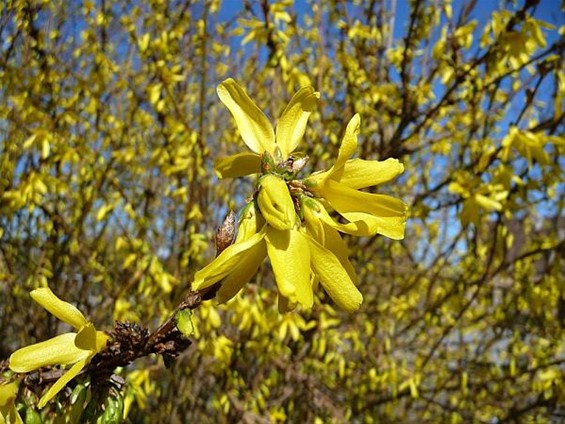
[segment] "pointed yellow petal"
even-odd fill
[[[319,93],[314,91],[313,87],[303,87],[295,94],[285,109],[276,127],[276,142],[281,150],[283,158],[286,159],[291,152],[295,149],[301,140],[304,134],[309,116],[315,108],[319,97]]]
[[[217,257],[205,267],[196,272],[192,286],[193,290],[199,290],[210,286],[228,276],[231,272],[235,272],[238,265],[246,255],[254,253],[250,249],[254,246],[262,241],[265,236],[264,230],[259,233],[256,233],[243,243],[236,243],[228,247]]]
[[[28,372],[44,366],[58,364],[66,365],[83,359],[91,353],[89,351],[80,349],[75,346],[76,333],[67,333],[55,337],[46,341],[24,347],[14,352],[10,357],[10,368],[16,372]]]
[[[40,400],[38,403],[38,408],[42,408],[61,390],[66,386],[68,382],[74,378],[88,363],[92,357],[88,357],[83,359],[76,363],[61,377],[55,382]]]
[[[358,280],[356,271],[355,269],[349,260],[349,249],[347,245],[336,230],[324,224],[325,236],[325,243],[321,244],[327,249],[333,253],[339,261],[341,265],[347,272],[353,284],[357,285]]]
[[[349,249],[337,231],[333,226],[349,228],[359,230],[352,224],[338,224],[331,218],[321,203],[314,199],[307,199],[303,202],[304,206],[303,209],[305,225],[308,233],[313,238],[319,243],[334,253],[348,273],[354,284],[357,284],[357,276],[356,272],[348,258]],[[324,222],[329,221],[331,224]]]
[[[310,252],[307,240],[303,234],[296,230],[288,230],[282,231],[272,228],[268,228],[266,236],[267,248],[268,254],[279,291],[283,296],[288,298],[292,302],[297,302],[308,308],[312,307],[313,301],[313,293],[310,281]]]
[[[244,284],[250,281],[252,277],[256,274],[257,270],[263,261],[267,254],[265,243],[260,243],[248,249],[248,254],[243,257],[231,274],[230,274],[222,281],[221,286],[216,295],[216,297],[219,303],[224,303],[230,300],[240,291]]]
[[[304,214],[307,225],[307,227],[312,220],[319,220],[325,224],[338,231],[358,236],[365,236],[374,235],[377,231],[377,226],[370,226],[369,223],[362,219],[350,220],[350,222],[346,224],[336,222],[328,213],[324,206],[318,200],[312,199],[306,199],[304,202]],[[309,226],[308,229],[312,234],[316,234],[316,239],[321,240],[319,230],[313,231]],[[363,214],[362,218],[366,218],[367,214]]]
[[[88,322],[87,321],[84,316],[76,307],[69,303],[60,300],[48,287],[33,290],[30,294],[33,299],[53,315],[62,321],[70,325],[76,329],[79,329]]]
[[[348,123],[338,154],[338,158],[332,167],[327,170],[314,173],[305,179],[304,182],[308,187],[315,188],[323,185],[324,182],[330,177],[338,181],[341,179],[344,172],[344,168],[349,159],[354,153],[357,147],[357,137],[360,127],[360,118],[358,114],[355,114]]]
[[[360,118],[358,114],[355,114],[351,119],[348,124],[338,153],[338,157],[333,167],[332,175],[336,172],[342,172],[344,166],[346,162],[355,152],[357,148],[357,136],[359,132],[360,128]]]
[[[74,342],[76,347],[80,349],[93,351],[96,352],[97,350],[97,341],[98,343],[97,331],[92,323],[89,323],[83,327],[77,334]]]
[[[346,185],[351,188],[356,189],[364,188],[374,186],[391,180],[402,173],[405,167],[396,159],[390,158],[384,161],[373,161],[358,159],[348,160],[345,164],[343,172],[338,180],[335,174],[331,177],[341,183]]]
[[[259,155],[251,152],[244,152],[224,158],[216,162],[215,167],[216,171],[219,173],[221,178],[235,178],[260,172],[260,165],[261,161]]]
[[[321,210],[325,210],[322,204],[318,201],[314,199],[305,198],[302,203],[302,209],[304,217],[304,224],[309,234],[317,240],[323,245],[325,244],[325,231],[323,221],[320,216],[321,214]]]
[[[358,309],[363,301],[363,297],[336,256],[331,252],[319,244],[316,240],[309,238],[309,243],[312,256],[312,266],[315,273],[319,276],[321,284],[332,299],[340,308],[348,312],[352,312]]]
[[[395,217],[379,217],[363,212],[345,212],[340,214],[349,221],[357,223],[362,222],[365,224],[368,231],[367,235],[372,236],[370,235],[380,234],[394,240],[403,240],[405,231],[406,218],[401,216]]]
[[[407,206],[400,200],[391,196],[380,194],[374,194],[357,191],[332,180],[328,179],[324,184],[323,195],[333,208],[345,217],[349,219],[347,214],[353,212],[363,212],[373,217],[367,223],[380,224],[377,232],[391,238],[398,239],[400,234],[403,236],[407,210]],[[360,215],[350,215],[351,218],[355,216],[358,220]]]
[[[250,98],[244,90],[233,79],[229,78],[220,84],[217,89],[218,96],[225,106],[229,109],[235,120],[236,124],[245,143],[252,151],[259,154],[265,151],[273,154],[275,145],[275,137],[272,125],[264,114]]]

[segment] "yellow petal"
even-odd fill
[[[236,124],[245,143],[253,152],[260,153],[267,151],[272,154],[274,153],[275,141],[275,137],[272,125],[264,114],[250,98],[244,90],[233,79],[229,78],[220,84],[217,89],[218,96],[225,106],[229,109],[235,120]]]
[[[46,341],[24,347],[11,354],[9,362],[11,369],[16,372],[28,372],[44,366],[58,364],[65,365],[76,362],[88,356],[91,352],[79,348],[75,346],[76,333],[67,333],[55,337]]]
[[[318,201],[314,199],[306,199],[304,202],[304,213],[307,224],[313,219],[318,219],[335,230],[357,236],[368,236],[376,234],[379,227],[374,220],[368,221],[366,219],[369,215],[365,213],[359,214],[357,216],[349,215],[348,217],[349,223],[338,223],[330,216],[324,206]],[[317,235],[316,239],[320,241],[319,232],[310,232]],[[312,214],[316,217],[311,219]]]
[[[344,226],[344,224],[337,224],[329,215],[321,203],[313,199],[306,199],[303,209],[304,215],[304,221],[308,234],[322,245],[334,253],[348,273],[354,284],[357,284],[357,275],[355,270],[348,258],[349,249],[347,245],[343,240],[336,229],[331,225],[324,222],[326,218],[333,224]]]
[[[33,299],[53,315],[62,321],[70,325],[76,329],[79,329],[88,322],[87,321],[84,316],[76,307],[71,304],[61,300],[47,287],[33,290],[30,294]]]
[[[260,233],[256,233],[244,242],[232,244],[228,247],[217,257],[205,267],[196,272],[192,286],[193,290],[199,290],[210,286],[226,277],[232,272],[236,272],[238,265],[246,255],[255,253],[249,250],[262,241],[265,236],[265,231],[261,231]]]
[[[110,338],[109,335],[102,331],[96,331],[96,349],[95,349],[97,353],[105,349],[107,342]]]
[[[85,326],[78,332],[74,342],[76,347],[80,349],[89,350],[95,352],[95,353],[100,351],[104,348],[109,337],[104,333],[100,331],[97,331],[92,323],[89,323]]]
[[[333,253],[339,261],[341,265],[347,272],[353,284],[357,285],[357,274],[355,269],[349,260],[349,249],[347,245],[336,230],[327,225],[324,225],[325,235],[325,243],[321,244],[327,249]]]
[[[0,384],[0,423],[17,424],[23,424],[23,421],[20,416],[17,410],[15,405],[15,401],[18,391],[18,383],[14,382],[6,384]]]
[[[352,223],[355,223],[359,228],[364,228],[368,231],[366,234],[358,233],[349,233],[355,235],[365,235],[369,236],[377,234],[380,234],[394,240],[401,240],[404,238],[406,219],[404,216],[381,217],[372,215],[364,212],[345,212],[340,213],[344,218]],[[363,223],[363,227],[358,224]]]
[[[363,297],[336,256],[331,252],[319,244],[316,240],[309,238],[309,242],[312,258],[312,268],[319,278],[321,283],[325,290],[336,304],[345,311],[352,312],[358,309],[363,301]]]
[[[391,196],[380,194],[374,194],[357,191],[332,180],[328,179],[324,184],[323,195],[335,210],[345,217],[347,213],[354,212],[362,212],[374,217],[371,222],[375,223],[380,222],[381,227],[376,232],[392,238],[398,239],[399,231],[403,237],[406,218],[407,206],[400,200]],[[397,235],[392,237],[391,233]]]
[[[296,223],[296,214],[293,202],[286,182],[281,178],[273,174],[267,174],[261,178],[259,182],[260,186],[259,192],[257,197],[257,201],[261,214],[270,225],[276,229],[281,230],[288,230],[294,227]]]
[[[260,172],[260,165],[261,161],[259,155],[249,152],[244,152],[224,158],[216,162],[215,167],[216,171],[220,174],[221,178],[235,178]]]
[[[309,234],[317,240],[323,245],[325,244],[325,231],[323,221],[321,218],[321,209],[325,210],[322,204],[318,201],[313,199],[305,198],[302,203],[302,209],[304,216],[304,224]]]
[[[266,221],[263,217],[258,211],[254,200],[246,205],[241,214],[239,222],[237,235],[234,243],[239,243],[243,242],[247,240],[255,234],[259,232],[264,226]]]
[[[341,176],[337,179],[335,174],[331,177],[341,183],[346,185],[351,188],[356,189],[364,188],[374,186],[389,181],[393,179],[404,171],[404,166],[396,159],[390,158],[384,161],[372,161],[360,159],[353,159],[346,162]]]
[[[49,401],[61,390],[65,387],[67,383],[71,380],[87,365],[91,358],[91,354],[89,356],[81,360],[76,363],[61,377],[55,382],[40,400],[38,403],[38,408],[43,408],[46,404]]]
[[[304,134],[309,116],[315,108],[319,97],[319,93],[314,91],[313,87],[303,87],[295,94],[283,112],[281,117],[276,127],[276,142],[281,150],[283,158],[286,159],[291,152],[295,149],[301,140]]]
[[[268,228],[266,236],[267,250],[279,292],[292,302],[297,302],[308,308],[312,307],[313,301],[313,293],[310,281],[310,252],[307,240],[303,234],[296,230],[288,230],[282,231],[271,228]]]
[[[222,281],[221,286],[217,293],[216,297],[219,303],[223,303],[228,301],[234,297],[241,289],[245,283],[249,282],[254,275],[256,274],[257,270],[265,258],[267,254],[265,243],[259,243],[249,249],[247,254],[240,261],[232,273],[231,273]]]
[[[502,210],[502,205],[501,203],[486,196],[479,194],[475,194],[474,196],[476,200],[476,202],[479,206],[487,211],[498,211]]]
[[[355,114],[351,119],[348,124],[338,153],[338,157],[335,164],[334,163],[332,174],[337,171],[341,171],[344,166],[346,162],[355,152],[357,148],[357,136],[359,132],[360,128],[360,118],[358,114]]]
[[[0,406],[5,406],[14,401],[17,395],[18,391],[18,384],[14,382],[6,384],[0,384]]]
[[[357,147],[357,137],[360,126],[360,118],[358,114],[355,114],[349,122],[346,129],[338,154],[338,158],[334,164],[330,169],[312,174],[303,181],[309,187],[316,188],[314,187],[321,186],[330,177],[339,181],[341,179],[344,172],[344,168],[349,159],[354,153]]]

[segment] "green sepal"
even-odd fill
[[[269,152],[266,151],[262,153],[261,158],[261,173],[266,174],[264,173],[269,173],[274,172],[276,167],[273,158]]]

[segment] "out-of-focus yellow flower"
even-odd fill
[[[15,401],[17,394],[18,390],[18,386],[16,382],[0,385],[0,424],[24,424],[15,406]]]
[[[290,153],[294,151],[304,134],[308,119],[319,99],[319,93],[314,91],[313,87],[303,87],[294,95],[282,114],[274,130],[271,122],[240,86],[233,79],[229,78],[220,84],[217,89],[218,97],[230,111],[234,118],[243,140],[252,152],[243,152],[217,161],[216,168],[222,178],[233,178],[259,172],[261,167],[261,155],[267,152],[274,158],[287,159]]]
[[[387,195],[362,192],[358,189],[370,187],[389,181],[403,172],[404,167],[398,160],[390,158],[384,161],[354,159],[350,159],[357,147],[357,137],[361,120],[357,114],[349,121],[335,164],[328,170],[311,175],[304,180],[304,184],[318,197],[323,199],[344,218],[350,223],[345,225],[337,223],[322,210],[317,211],[324,222],[337,230],[355,235],[362,236],[381,234],[393,239],[403,239],[404,235],[407,211],[407,205],[399,199]]]
[[[10,356],[9,365],[13,371],[21,373],[29,372],[42,367],[59,364],[63,366],[73,364],[71,368],[60,378],[52,386],[39,401],[38,407],[42,408],[50,400],[72,379],[88,364],[95,354],[103,350],[109,337],[103,331],[97,331],[92,323],[88,321],[78,309],[69,303],[63,301],[53,294],[49,288],[39,288],[31,292],[31,297],[53,315],[75,328],[77,332],[66,333],[45,341],[19,349]]]

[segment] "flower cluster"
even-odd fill
[[[32,345],[24,347],[16,351],[10,356],[9,365],[14,372],[24,373],[32,371],[42,367],[60,364],[64,366],[73,364],[70,369],[59,378],[42,397],[37,405],[40,409],[61,390],[86,366],[97,353],[103,350],[109,337],[106,333],[96,330],[93,324],[87,320],[81,312],[74,306],[60,299],[48,288],[39,288],[31,292],[31,297],[53,315],[76,329],[77,333],[72,332],[59,335],[49,340]]]
[[[355,114],[347,126],[336,161],[330,169],[315,173],[303,179],[296,178],[307,162],[309,157],[294,151],[304,134],[309,117],[316,105],[320,95],[311,87],[302,88],[292,98],[274,129],[268,119],[242,88],[231,78],[218,85],[218,95],[233,116],[244,142],[251,150],[220,160],[215,166],[222,178],[232,178],[258,173],[256,193],[241,214],[235,242],[224,250],[209,264],[194,275],[193,290],[201,290],[220,282],[217,298],[221,303],[231,299],[256,272],[263,260],[268,256],[272,267],[279,293],[279,310],[288,311],[298,304],[308,308],[313,305],[313,291],[319,282],[338,306],[347,311],[357,310],[362,302],[362,296],[357,287],[356,273],[348,258],[348,249],[339,232],[360,236],[381,234],[394,239],[403,239],[407,207],[402,201],[387,195],[367,193],[358,190],[389,181],[403,172],[403,165],[395,159],[373,161],[351,158],[357,147],[360,118]],[[340,215],[339,223],[332,215]]]

